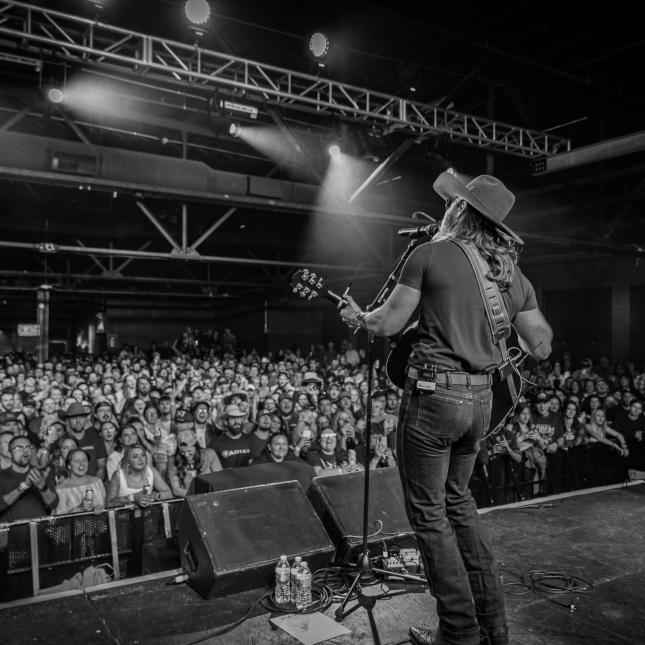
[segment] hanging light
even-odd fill
[[[309,37],[308,46],[309,52],[320,67],[325,67],[325,60],[329,52],[330,46],[330,40],[323,32],[315,32]]]
[[[237,123],[231,123],[228,132],[231,137],[235,138],[239,138],[241,135],[241,128],[239,124]]]
[[[211,14],[211,8],[209,2],[206,0],[186,0],[184,7],[184,10],[186,17],[191,25],[198,26],[206,25],[210,18]]]
[[[337,144],[333,144],[328,147],[328,152],[329,156],[333,159],[337,159],[341,156],[342,152],[340,146]]]
[[[59,88],[50,88],[47,93],[47,97],[49,101],[56,104],[60,104],[64,102],[65,96],[64,91]]]

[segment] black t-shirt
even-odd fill
[[[248,466],[251,460],[251,436],[241,434],[238,439],[233,439],[224,433],[213,442],[212,447],[218,455],[223,468],[232,468]]]
[[[18,473],[12,468],[8,468],[0,471],[0,523],[9,522],[25,519],[33,519],[49,515],[51,511],[44,503],[40,494],[33,486],[24,492],[12,506],[6,506],[3,499],[6,494],[16,489],[26,479],[27,473]]]
[[[645,416],[642,414],[635,420],[630,419],[628,415],[624,414],[619,416],[616,420],[614,429],[621,433],[628,442],[636,441],[635,434],[638,430],[645,433]]]
[[[104,441],[93,428],[87,428],[82,439],[78,439],[71,433],[68,435],[77,441],[79,448],[84,450],[89,456],[88,474],[96,477],[97,469],[97,460],[107,458],[107,454]]]
[[[546,416],[536,415],[534,422],[534,428],[539,434],[543,440],[549,444],[557,441],[564,433],[564,426],[562,418],[559,414],[550,413]]]
[[[254,463],[260,455],[266,452],[267,445],[268,439],[264,440],[260,438],[253,432],[249,437],[250,444],[251,450],[251,456]]]
[[[462,371],[481,374],[501,362],[499,350],[493,343],[484,305],[473,270],[466,256],[456,244],[447,240],[423,243],[414,250],[404,265],[399,283],[421,291],[418,338],[410,360],[411,364],[434,363],[440,371]],[[530,282],[517,266],[510,289],[502,294],[511,322],[519,312],[537,309],[535,292]]]

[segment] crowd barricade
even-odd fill
[[[499,505],[530,499],[541,496],[606,485],[623,483],[628,477],[628,460],[607,445],[595,443],[573,447],[566,451],[560,450],[546,456],[546,468],[543,478],[525,464],[518,464],[507,454],[497,454],[484,461],[478,461],[470,485],[471,490],[479,507]]]
[[[98,513],[81,513],[48,517],[0,525],[0,603],[47,593],[53,588],[57,588],[88,567],[104,566],[109,569],[112,580],[126,579],[176,569],[180,566],[176,537],[182,498],[153,504],[143,509],[132,505],[105,510]],[[470,487],[479,507],[493,506],[534,498],[543,495],[624,482],[627,478],[627,462],[606,446],[592,443],[547,456],[546,478],[536,481],[531,472],[525,472],[506,455],[498,455],[485,462],[477,462]]]
[[[0,525],[0,602],[46,593],[53,588],[65,589],[66,584],[72,589],[72,578],[88,567],[104,567],[112,580],[136,577],[179,567],[179,557],[176,546],[176,533],[178,514],[182,499],[153,503],[144,509],[132,505],[95,512],[50,516]]]

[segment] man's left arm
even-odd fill
[[[403,267],[397,284],[383,304],[372,312],[363,312],[349,295],[345,298],[349,304],[340,311],[344,322],[352,327],[361,326],[378,336],[392,336],[401,331],[414,313],[420,302],[425,269],[430,266],[431,258],[432,244],[422,244],[417,246],[407,259]]]
[[[421,291],[402,284],[398,284],[383,305],[370,312],[362,312],[354,300],[348,297],[349,305],[341,310],[341,316],[345,322],[351,326],[361,326],[378,336],[392,336],[400,332],[409,320],[420,302]]]

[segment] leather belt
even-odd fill
[[[418,369],[410,366],[407,371],[407,376],[419,383],[432,383],[443,386],[459,385],[472,386],[477,386],[492,385],[492,375],[488,374],[473,374],[462,372],[446,372],[434,373],[429,370]],[[419,389],[432,389],[422,387]]]
[[[487,374],[473,374],[458,372],[446,372],[444,373],[438,373],[435,380],[438,385],[470,385],[475,386],[492,385],[492,376]]]

